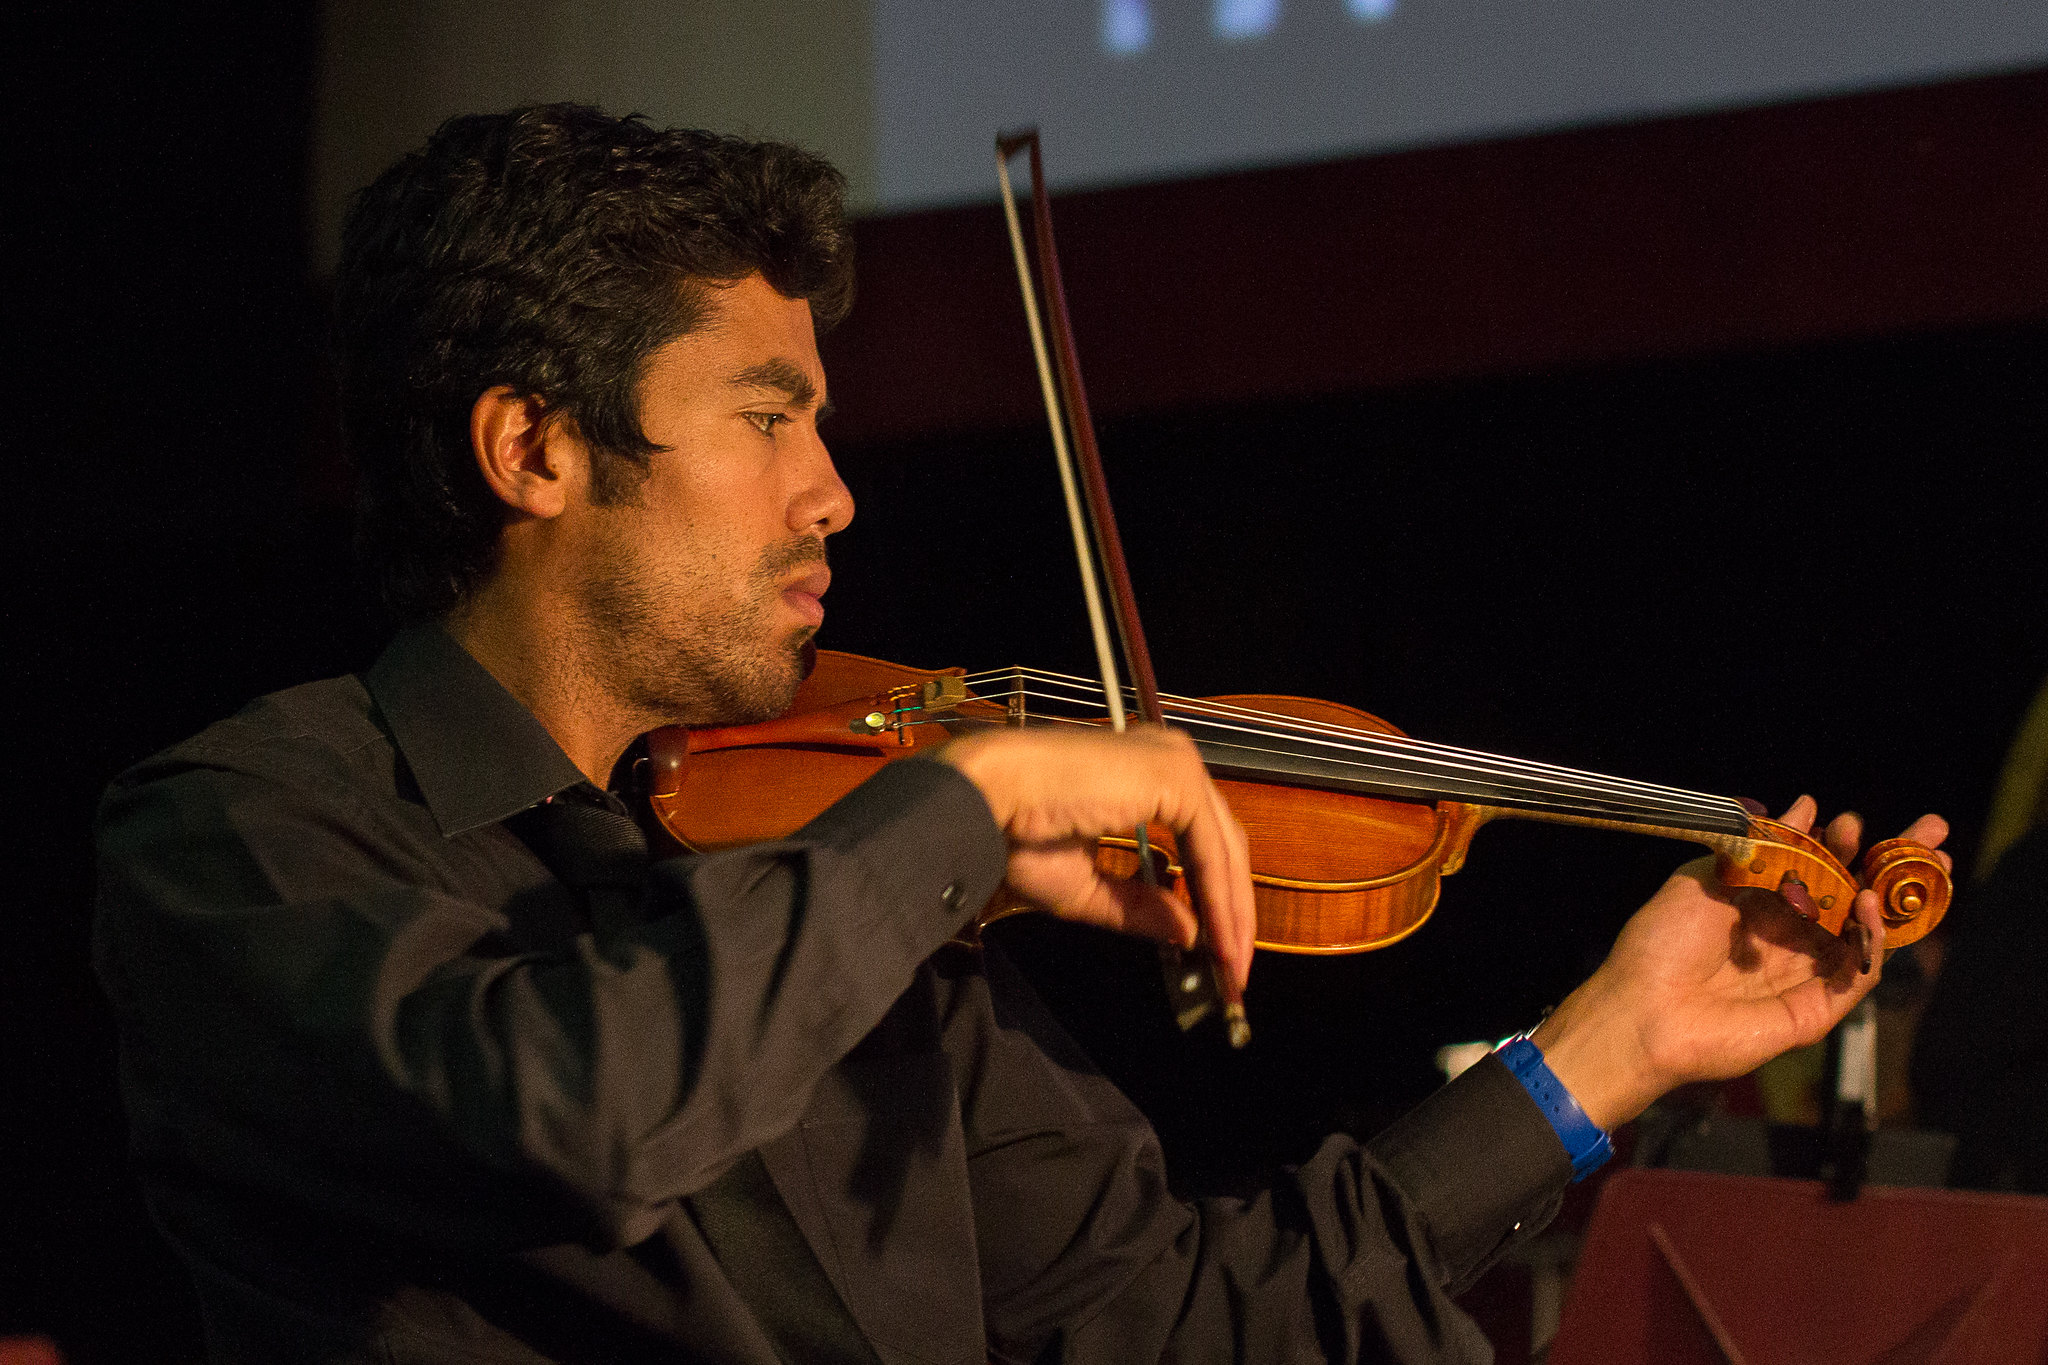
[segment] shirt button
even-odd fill
[[[1512,1227],[1511,1232],[1519,1232],[1522,1227],[1522,1221],[1516,1221]]]
[[[949,909],[956,911],[960,908],[962,893],[960,885],[955,881],[947,884],[940,894],[941,899]]]

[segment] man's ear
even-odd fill
[[[543,519],[559,516],[588,475],[587,460],[569,425],[553,419],[540,399],[503,385],[485,391],[473,405],[470,424],[471,446],[485,484],[506,505],[529,516]]]

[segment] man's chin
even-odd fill
[[[769,715],[778,716],[786,712],[794,702],[797,692],[815,667],[817,648],[814,642],[815,627],[805,627],[793,633],[784,643],[780,652],[787,684],[781,691],[779,704]]]
[[[779,717],[790,709],[802,684],[815,665],[816,647],[813,642],[814,628],[806,627],[787,637],[762,660],[761,666],[744,690],[744,694],[729,697],[735,716],[722,724],[751,724]]]
[[[748,651],[729,650],[711,661],[679,653],[670,676],[695,680],[687,692],[678,690],[663,694],[660,710],[672,718],[667,722],[701,728],[755,724],[781,716],[789,710],[815,662],[814,628],[805,626]]]

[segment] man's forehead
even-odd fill
[[[699,307],[703,310],[691,334],[706,337],[744,338],[778,336],[813,338],[815,334],[809,300],[785,296],[758,273],[734,281],[703,284]]]
[[[783,296],[758,275],[710,290],[706,308],[690,331],[666,344],[650,366],[649,378],[658,384],[684,383],[708,397],[718,390],[772,393],[795,403],[814,404],[822,398],[824,383],[808,301]]]

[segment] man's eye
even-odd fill
[[[786,414],[771,412],[751,412],[743,415],[765,435],[772,435],[775,427],[790,420]]]

